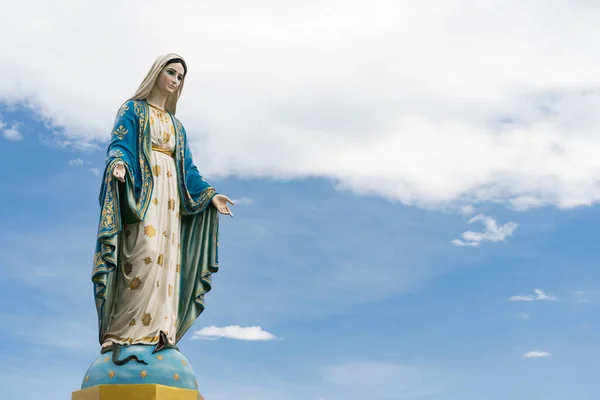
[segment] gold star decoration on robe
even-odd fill
[[[171,284],[169,284],[168,287],[168,297],[171,297],[172,296],[173,288]]]
[[[156,177],[160,176],[161,172],[161,167],[158,165],[154,165],[152,168],[153,173]]]
[[[131,282],[129,286],[130,289],[133,290],[138,290],[142,286],[142,282],[140,278],[137,275]]]
[[[147,265],[151,264],[152,260],[151,257],[147,256],[149,257],[145,257],[144,260],[145,264]]]
[[[168,210],[173,211],[175,210],[175,199],[172,198],[168,200]]]
[[[112,378],[110,379],[115,378],[113,377],[117,374],[113,371],[109,371],[108,374],[108,378]]]
[[[137,322],[136,324],[136,320],[134,317],[129,323],[128,325],[131,327],[136,326]]]
[[[175,373],[174,372],[173,377],[175,381],[179,381],[180,379],[180,378],[179,374]]]
[[[158,265],[162,266],[163,264],[164,258],[164,254],[161,253],[158,257],[157,262]]]
[[[142,318],[142,324],[147,327],[148,326],[151,324],[152,320],[151,314],[149,313],[144,313],[143,317]]]
[[[156,207],[159,203],[159,202],[158,198],[156,198],[152,200],[152,202]]]
[[[163,356],[161,355],[157,355],[156,358],[160,361],[164,360],[163,359]]]
[[[131,263],[127,262],[124,265],[124,269],[123,269],[125,274],[127,275],[131,274],[133,265]]]
[[[140,377],[142,378],[146,378],[148,375],[148,374],[146,370],[142,370],[140,373]]]
[[[152,225],[148,225],[144,227],[144,234],[150,238],[154,237],[156,234],[156,229]]]

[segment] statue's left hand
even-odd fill
[[[217,194],[212,198],[211,202],[215,207],[218,211],[219,213],[233,217],[232,213],[229,209],[227,205],[227,202],[234,206],[234,202],[230,200],[227,196],[219,194]]]

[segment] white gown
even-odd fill
[[[104,340],[120,344],[154,344],[158,342],[160,330],[164,331],[171,343],[175,343],[178,307],[180,268],[180,204],[178,190],[176,164],[172,155],[176,144],[175,132],[169,113],[151,106],[149,120],[153,149],[150,155],[154,182],[152,199],[144,220],[140,223],[122,226],[118,265],[119,281],[113,311]]]

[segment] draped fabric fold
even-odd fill
[[[149,157],[151,149],[148,121],[149,109],[146,100],[128,100],[117,113],[108,150],[99,200],[101,210],[95,252],[92,279],[98,319],[99,341],[103,343],[108,327],[118,285],[119,247],[123,225],[142,222],[151,201],[154,184]],[[178,119],[171,115],[176,135],[175,157],[180,201],[181,227],[181,268],[176,341],[180,339],[204,309],[204,296],[211,288],[211,274],[218,271],[218,213],[210,203],[216,192],[200,174],[192,159],[184,128]],[[124,163],[127,173],[123,184],[112,176],[118,162]]]

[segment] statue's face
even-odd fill
[[[156,84],[161,92],[167,93],[171,93],[176,91],[180,85],[183,79],[184,75],[184,69],[182,63],[174,63],[166,66],[161,72],[157,79]]]

